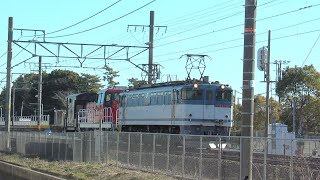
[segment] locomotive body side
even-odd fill
[[[121,93],[120,113],[119,120],[120,126],[123,131],[134,131],[157,132],[184,134],[213,134],[228,135],[229,131],[232,126],[232,89],[228,87],[221,88],[221,85],[215,84],[201,84],[196,88],[191,84],[185,84],[187,85],[169,86],[140,89]]]

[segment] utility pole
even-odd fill
[[[264,176],[263,174],[264,180],[268,179],[267,178],[267,169],[266,165],[267,161],[268,143],[268,130],[270,115],[269,116],[270,106],[269,98],[270,84],[270,50],[271,32],[269,29],[268,34],[268,54],[266,66],[266,112],[265,129],[265,139],[264,156]]]
[[[150,24],[148,25],[128,25],[128,29],[129,31],[129,27],[135,27],[135,31],[137,27],[142,27],[144,32],[144,28],[147,27],[149,27],[149,42],[145,44],[148,44],[149,53],[148,70],[147,74],[148,80],[148,84],[152,84],[154,79],[155,80],[158,76],[156,75],[159,73],[158,64],[154,64],[153,56],[154,42],[154,28],[158,28],[158,32],[160,28],[165,28],[165,32],[166,32],[167,26],[155,26],[154,23],[154,11],[150,11]],[[145,72],[144,69],[143,71]],[[144,63],[143,65],[145,65]]]
[[[42,129],[40,127],[40,125],[42,117],[42,97],[41,99],[42,95],[42,58],[43,57],[39,56],[39,70],[38,77],[39,75],[38,90],[38,113],[39,111],[38,117],[38,121],[37,126],[38,124],[38,130]]]
[[[154,36],[154,11],[150,11],[150,17],[149,34],[149,57],[148,74],[148,84],[152,84],[153,74],[152,70],[153,68],[153,52]]]
[[[11,111],[10,112],[11,106],[11,81],[12,77],[11,72],[12,51],[13,32],[13,17],[9,17],[8,24],[8,36],[7,55],[7,68],[6,87],[6,96],[5,107],[6,105],[5,120],[8,134],[7,143],[7,149],[10,150],[10,125],[11,117],[10,115]]]
[[[254,108],[254,71],[255,43],[256,21],[256,0],[245,0],[245,17],[244,40],[244,44],[243,67],[243,79],[242,104],[243,108],[242,111],[242,115],[241,136],[243,136],[241,139],[240,164],[240,179],[252,180],[252,144],[253,130]]]
[[[12,92],[12,121],[16,120],[15,119],[15,91],[16,89],[14,84],[13,83]]]

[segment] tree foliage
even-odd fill
[[[128,78],[129,85],[128,83],[128,87],[132,87],[135,88],[136,87],[140,87],[142,85],[146,85],[147,83],[147,81],[143,80],[139,80],[136,78],[130,78],[129,80]]]
[[[254,99],[254,116],[253,127],[254,131],[261,131],[261,132],[265,129],[266,113],[266,99],[265,97],[261,95],[257,95]],[[270,120],[269,118],[269,123],[272,123],[273,120],[278,120],[281,115],[281,108],[279,103],[272,98],[271,97],[269,101],[270,107],[269,114]],[[241,113],[242,109],[242,105],[241,104],[237,104],[234,106],[233,113],[234,125],[233,130],[236,131],[240,131],[241,129],[241,121],[242,117]]]
[[[281,100],[284,107],[284,112],[282,118],[285,123],[289,125],[292,130],[293,112],[293,108],[295,107],[296,130],[293,130],[299,134],[310,133],[310,132],[319,133],[319,131],[312,126],[319,124],[320,120],[319,113],[318,114],[320,104],[319,100],[320,94],[320,73],[311,65],[307,65],[303,67],[286,68],[283,74],[283,78],[277,84],[276,91]]]
[[[42,83],[42,103],[44,106],[44,114],[50,114],[53,118],[53,109],[66,109],[66,98],[69,94],[85,92],[98,92],[102,86],[98,77],[93,75],[85,74],[80,75],[72,71],[66,70],[55,70],[50,73],[43,72]],[[13,83],[14,101],[14,108],[15,114],[20,115],[22,109],[23,111],[23,115],[34,115],[37,109],[38,81],[38,74],[32,74],[20,75]],[[1,102],[4,107],[5,91],[6,90],[2,90],[0,97]]]
[[[107,65],[105,66],[106,72],[104,73],[103,80],[106,81],[107,81],[108,85],[108,87],[113,87],[119,84],[119,82],[117,82],[116,83],[115,78],[120,76],[117,74],[120,72],[118,71],[112,70],[114,69]]]

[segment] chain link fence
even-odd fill
[[[229,137],[211,136],[200,136],[165,134],[139,133],[111,132],[107,131],[91,131],[93,132],[61,133],[27,132],[0,132],[0,150],[4,152],[9,152],[51,160],[88,162],[100,162],[112,164],[118,167],[124,167],[153,172],[158,172],[189,179],[201,179],[236,180],[240,179],[240,157],[241,137],[233,136]],[[299,139],[293,140],[277,139],[277,141],[285,142],[280,150],[272,151],[274,139],[258,138],[252,138],[252,149],[253,153],[252,166],[253,179],[276,179],[280,180],[285,179],[296,180],[301,179],[320,179],[320,139]]]

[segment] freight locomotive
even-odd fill
[[[229,135],[230,129],[232,126],[232,90],[230,86],[217,83],[206,83],[181,81],[179,82],[174,82],[161,84],[157,84],[147,87],[129,90],[120,93],[119,124],[121,131],[130,131],[163,133],[184,134],[211,135]]]

